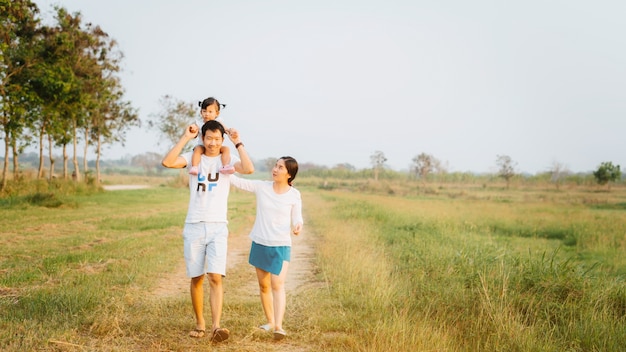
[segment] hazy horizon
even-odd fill
[[[330,166],[346,162],[360,169],[370,167],[370,155],[381,150],[388,159],[387,165],[394,170],[409,169],[412,158],[421,153],[431,154],[453,171],[495,172],[497,155],[510,155],[520,172],[535,174],[549,169],[555,161],[575,172],[589,172],[605,161],[625,166],[626,94],[626,21],[622,20],[626,4],[618,1],[572,1],[556,3],[532,0],[520,3],[486,1],[327,1],[305,2],[273,1],[258,2],[166,1],[137,2],[116,0],[100,2],[37,0],[43,17],[51,18],[51,3],[61,4],[71,12],[81,11],[84,21],[98,25],[114,39],[125,56],[121,78],[129,100],[138,110],[144,124],[158,109],[158,100],[166,94],[193,104],[210,95],[229,105],[220,116],[226,125],[239,129],[250,154],[257,160],[291,154],[301,162]],[[164,153],[169,146],[156,144],[160,137],[154,132],[135,128],[128,135],[126,146],[105,147],[103,159],[149,151]]]

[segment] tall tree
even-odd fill
[[[197,116],[198,112],[193,103],[186,102],[168,95],[161,97],[159,104],[162,110],[155,114],[151,114],[151,118],[148,123],[151,128],[156,128],[160,133],[164,140],[171,145],[175,144],[179,139],[185,127],[194,122]]]
[[[2,0],[0,4],[0,125],[4,131],[5,153],[1,189],[6,188],[10,150],[12,148],[14,176],[18,171],[18,165],[17,157],[25,146],[19,142],[23,140],[22,135],[28,127],[31,115],[29,115],[25,103],[31,100],[30,89],[25,85],[24,72],[34,65],[36,58],[34,54],[34,48],[37,42],[36,38],[38,34],[37,29],[39,21],[36,17],[39,11],[37,7],[31,0],[14,0],[10,1]]]
[[[571,173],[567,167],[563,164],[557,161],[554,161],[549,171],[550,173],[551,180],[555,185],[556,189],[558,190],[560,189],[560,185],[563,181],[563,177],[564,178]]]
[[[594,177],[595,177],[598,184],[602,185],[606,185],[610,191],[610,182],[614,182],[621,178],[621,174],[620,165],[615,165],[611,162],[602,162],[598,167],[593,173]]]
[[[428,175],[434,173],[445,173],[446,171],[445,167],[442,165],[441,161],[436,158],[432,155],[425,153],[421,153],[412,159],[413,164],[411,165],[411,169],[415,176],[425,180]]]
[[[507,155],[497,155],[496,163],[498,166],[498,176],[504,178],[506,182],[506,188],[508,189],[510,185],[510,181],[515,175],[515,168],[517,163],[513,161],[511,157]]]
[[[136,111],[129,102],[123,100],[124,91],[116,77],[110,76],[104,81],[106,88],[101,96],[101,100],[97,110],[93,111],[92,127],[90,133],[91,139],[95,141],[96,145],[96,182],[100,181],[100,161],[102,153],[102,145],[113,143],[125,143],[125,134],[129,127],[135,126],[139,126],[140,122]]]
[[[94,140],[96,147],[96,181],[100,181],[100,160],[102,152],[102,144],[125,142],[125,133],[129,127],[141,125],[136,111],[129,102],[123,100],[125,92],[117,75],[120,70],[120,65],[123,55],[118,49],[116,41],[112,39],[98,26],[87,25],[92,41],[90,45],[90,58],[94,63],[88,68],[93,71],[84,77],[84,84],[87,100],[85,113],[87,117],[83,126],[85,135],[84,160],[84,170],[87,171],[87,156],[88,148]]]
[[[41,50],[43,60],[37,75],[33,79],[42,103],[42,110],[41,119],[38,123],[38,133],[40,133],[40,140],[44,140],[42,135],[47,134],[50,143],[49,148],[61,145],[63,154],[63,179],[68,177],[67,163],[69,158],[67,152],[67,145],[74,140],[75,129],[78,124],[77,120],[81,115],[80,105],[82,88],[75,70],[75,63],[79,55],[76,51],[76,39],[79,35],[75,28],[80,24],[80,19],[69,15],[65,9],[56,7],[56,19],[58,23],[53,27],[46,27],[42,29],[44,36],[44,43]],[[52,149],[49,153],[52,157]],[[52,177],[52,167],[50,177]]]
[[[379,175],[380,169],[381,171],[384,167],[385,163],[387,159],[382,151],[375,151],[370,157],[370,162],[373,168],[375,181],[378,181]]]

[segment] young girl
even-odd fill
[[[272,170],[272,181],[251,180],[239,178],[233,175],[230,176],[231,185],[256,194],[256,218],[250,236],[252,243],[248,262],[255,267],[259,284],[262,306],[268,322],[259,328],[266,331],[273,331],[274,339],[279,340],[285,337],[286,333],[282,326],[286,303],[285,287],[284,286],[291,255],[291,234],[297,235],[301,232],[303,224],[301,193],[291,185],[298,171],[298,163],[294,158],[286,156],[279,158]]]
[[[219,116],[221,107],[225,107],[225,105],[219,103],[217,99],[210,97],[197,104],[201,107],[201,115],[204,123],[211,120],[215,120]],[[194,175],[198,175],[198,166],[201,160],[201,156],[204,152],[204,148],[201,136],[198,137],[199,142],[198,145],[194,147],[189,174]],[[235,172],[234,168],[230,163],[230,151],[228,147],[222,146],[220,150],[221,156],[222,166],[220,169],[220,173],[227,174],[231,174]],[[198,133],[201,127],[195,124],[190,127],[190,131],[193,133]],[[226,128],[227,133],[230,131]]]

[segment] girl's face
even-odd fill
[[[215,120],[219,115],[220,111],[219,111],[217,103],[213,103],[205,108],[206,109],[201,109],[201,115],[204,123],[211,120]]]
[[[284,182],[286,183],[291,176],[288,172],[283,159],[279,159],[276,163],[272,170],[272,177],[274,181],[279,182]]]

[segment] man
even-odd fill
[[[198,175],[190,175],[189,179],[190,197],[187,215],[183,232],[185,258],[187,274],[191,279],[190,289],[193,309],[196,319],[196,328],[190,332],[190,336],[199,338],[205,335],[206,327],[203,315],[203,281],[205,273],[209,280],[210,290],[210,301],[212,321],[211,340],[219,343],[229,338],[229,330],[220,327],[223,299],[222,277],[225,276],[228,232],[227,223],[227,203],[230,187],[230,176],[218,173],[221,166],[220,149],[223,143],[225,130],[220,122],[213,120],[205,123],[201,130],[205,151],[201,158]],[[195,138],[197,133],[188,126],[181,138],[162,160],[162,165],[169,168],[183,168],[191,164],[192,153],[180,154],[186,144]],[[238,153],[240,160],[232,155],[231,165],[241,174],[250,174],[254,172],[254,166],[236,130],[231,129],[229,137]]]

